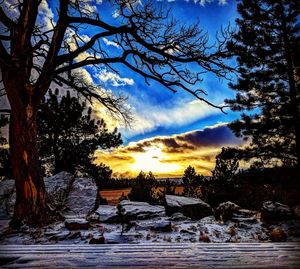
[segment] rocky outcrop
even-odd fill
[[[64,216],[84,216],[84,217],[88,214],[94,209],[97,195],[97,187],[92,178],[76,178],[73,183],[70,190],[65,206],[67,209],[63,212]]]
[[[15,200],[15,184],[14,180],[10,179],[7,179],[0,182],[0,218],[5,219],[11,217],[13,213]]]
[[[155,218],[155,219],[148,221],[137,221],[135,228],[136,231],[148,231],[165,232],[172,232],[172,226],[171,221],[167,220],[164,218]]]
[[[217,220],[220,220],[225,222],[231,219],[233,214],[233,213],[237,213],[240,208],[239,206],[234,203],[230,201],[229,201],[219,204],[215,211],[215,215]]]
[[[171,215],[177,212],[179,212],[188,217],[195,220],[196,219],[200,219],[213,214],[212,208],[206,203],[200,199],[178,196],[170,195],[166,195],[166,211],[168,215]]]
[[[115,223],[120,221],[117,208],[116,206],[104,205],[100,205],[97,210],[88,216],[87,219],[91,221],[92,222],[96,222]]]
[[[65,225],[67,229],[72,230],[88,229],[90,226],[89,222],[87,220],[83,219],[68,219],[65,221]]]
[[[46,192],[47,202],[50,207],[54,210],[60,210],[64,205],[68,195],[73,179],[73,175],[69,173],[63,171],[53,176],[44,178]],[[0,181],[0,218],[12,217],[16,197],[15,190],[14,180],[10,179]]]
[[[140,219],[145,219],[157,217],[161,216],[165,216],[165,211],[164,207],[160,206],[154,206],[149,204],[145,202],[138,202],[126,200],[124,200],[120,202],[118,206],[121,214],[123,218],[124,218],[128,221]]]
[[[219,205],[215,210],[215,215],[217,220],[222,220],[220,221],[226,222],[230,220],[234,222],[241,223],[256,223],[257,221],[257,217],[258,213],[259,212],[250,210],[239,208],[241,207],[231,201],[227,201],[220,204]]]
[[[68,195],[72,185],[73,179],[74,181],[74,176],[67,172],[63,171],[51,177],[46,177],[44,180],[45,184],[47,199],[47,201],[53,209],[57,210],[61,210],[65,204]]]
[[[266,222],[271,221],[276,221],[289,220],[293,218],[294,216],[292,209],[288,206],[277,202],[268,201],[264,203],[261,210],[261,219]]]

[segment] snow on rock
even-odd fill
[[[166,211],[168,215],[172,215],[174,213],[179,212],[192,219],[200,219],[213,214],[212,208],[206,203],[200,199],[178,196],[170,195],[166,195]]]
[[[280,203],[271,201],[264,202],[261,210],[261,217],[263,221],[273,221],[288,220],[293,218],[294,216],[292,209],[288,206]]]
[[[172,227],[171,222],[163,218],[156,218],[156,219],[148,221],[139,221],[136,223],[135,230],[138,231],[147,231],[166,232],[172,232]]]
[[[234,212],[235,213],[239,211],[240,207],[234,203],[230,201],[228,201],[220,204],[219,205],[216,209],[215,212],[216,218],[225,222],[231,219]]]
[[[165,211],[164,207],[160,206],[154,206],[149,204],[145,202],[140,202],[125,200],[124,200],[119,203],[120,211],[123,216],[124,217],[129,220],[144,219],[152,218],[160,216],[165,216]]]
[[[98,236],[100,237],[94,237],[90,239],[89,244],[105,244],[105,238],[102,236]]]
[[[70,187],[72,183],[73,177],[70,173],[65,172],[61,172],[53,176],[44,178],[46,193],[47,197],[47,201],[54,209],[58,210],[62,208],[64,204],[69,191]],[[12,217],[16,197],[15,190],[15,183],[13,179],[8,179],[0,182],[0,218]]]
[[[0,182],[0,219],[5,219],[12,216],[14,208],[15,198],[15,184],[14,180],[10,179],[7,179]]]
[[[65,225],[67,229],[71,230],[88,229],[90,226],[89,222],[87,220],[83,219],[68,219],[65,221]]]
[[[172,221],[179,221],[188,220],[189,218],[182,214],[183,213],[177,212],[173,214],[168,218]]]
[[[97,221],[109,223],[114,223],[119,221],[119,217],[117,208],[116,206],[106,205],[100,205],[96,211],[91,214],[87,217],[88,219],[89,220],[93,222],[97,222]]]
[[[51,177],[47,177],[44,179],[45,185],[48,204],[49,202],[53,208],[57,210],[59,210],[64,206],[74,178],[74,176],[67,172],[63,171]]]
[[[75,179],[72,185],[65,205],[67,209],[63,213],[66,217],[71,216],[84,216],[90,213],[93,209],[95,205],[97,193],[97,187],[92,178],[75,178]]]

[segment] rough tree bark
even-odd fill
[[[44,221],[46,216],[45,207],[45,188],[43,179],[40,168],[37,143],[37,128],[36,119],[38,103],[34,103],[32,94],[33,90],[31,85],[22,86],[27,85],[14,78],[18,72],[7,72],[3,71],[3,81],[8,94],[7,95],[10,102],[11,108],[9,135],[9,143],[16,188],[16,200],[13,218],[11,222],[12,227],[17,228],[24,222],[30,225],[36,226],[40,224]],[[26,91],[27,95],[18,93],[25,93]]]

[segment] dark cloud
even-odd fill
[[[183,153],[188,151],[192,151],[196,150],[200,148],[211,147],[217,147],[233,145],[241,144],[242,140],[236,137],[229,128],[225,125],[218,126],[191,132],[173,136],[167,137],[156,137],[152,139],[145,140],[138,142],[133,146],[129,146],[124,149],[125,152],[146,152],[147,148],[154,146],[163,146],[161,150],[165,153]]]
[[[195,146],[200,147],[208,147],[215,146],[220,147],[218,146],[234,145],[242,143],[241,139],[237,138],[228,127],[227,125],[221,125],[215,127],[207,128],[203,130],[199,131],[190,132],[176,137],[179,141],[184,141]]]

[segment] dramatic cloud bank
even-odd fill
[[[236,138],[226,125],[224,124],[210,127],[204,129],[171,136],[159,136],[130,143],[126,146],[114,150],[110,152],[96,151],[97,163],[102,162],[110,166],[113,170],[115,175],[130,176],[134,176],[142,170],[146,172],[151,170],[157,177],[181,176],[184,170],[189,164],[196,168],[197,172],[206,175],[210,175],[210,171],[214,168],[215,162],[215,157],[221,150],[222,146],[235,146],[243,144],[241,139]]]

